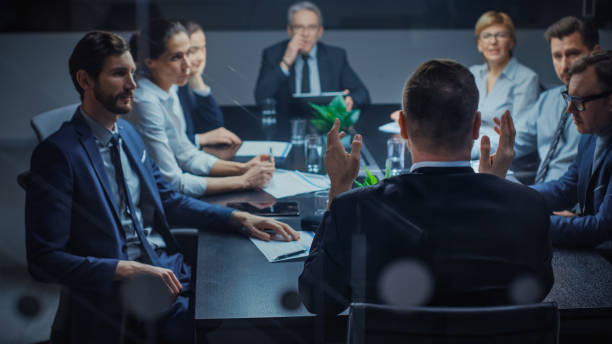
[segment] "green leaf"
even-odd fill
[[[354,180],[354,183],[359,187],[365,187],[366,185],[361,183],[356,180]]]
[[[326,106],[321,106],[311,102],[307,103],[317,112],[315,114],[323,118],[327,118],[328,110]]]
[[[385,174],[384,178],[389,178],[391,175],[390,165],[387,164],[385,168]]]
[[[333,124],[328,121],[324,119],[313,119],[309,122],[320,132],[327,132],[332,128]]]
[[[338,114],[342,114],[346,112],[346,106],[343,95],[339,95],[335,97],[334,97],[332,101],[328,105],[332,113],[333,113],[337,116]]]
[[[355,109],[348,112],[347,118],[349,116],[351,123],[350,125],[354,125],[358,120],[360,116],[360,110],[358,109]]]
[[[367,176],[365,180],[370,185],[374,185],[378,183],[378,179],[364,166],[365,171]]]

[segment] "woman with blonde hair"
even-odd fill
[[[475,37],[478,51],[482,54],[485,63],[469,67],[474,76],[479,93],[479,104],[478,108],[481,114],[482,123],[481,130],[482,135],[487,135],[492,138],[492,151],[497,147],[493,144],[498,141],[493,138],[498,136],[494,131],[494,117],[500,118],[505,111],[509,111],[518,129],[523,121],[521,117],[527,108],[533,104],[537,98],[539,91],[539,83],[537,73],[519,63],[513,55],[513,50],[517,43],[516,34],[512,20],[505,12],[488,11],[479,18],[475,26]],[[478,158],[480,153],[479,145],[475,143],[472,153],[472,158]]]

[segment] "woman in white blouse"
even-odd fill
[[[482,54],[485,63],[471,66],[470,70],[474,76],[479,93],[479,110],[481,114],[481,135],[488,135],[491,139],[493,152],[495,149],[498,135],[494,132],[494,117],[500,118],[505,111],[509,111],[519,131],[525,110],[536,101],[539,91],[539,83],[537,74],[517,61],[513,54],[517,41],[514,26],[510,17],[502,12],[488,11],[479,18],[475,26],[475,37],[478,51]],[[480,153],[479,145],[477,140],[472,151],[472,158],[478,158]]]
[[[178,87],[186,84],[189,78],[190,64],[188,58],[190,40],[183,25],[178,22],[161,19],[150,21],[146,35],[134,34],[131,39],[130,44],[132,55],[138,60],[138,68],[145,71],[137,81],[138,87],[134,93],[134,108],[127,118],[139,131],[147,147],[148,152],[159,167],[162,174],[182,193],[194,197],[223,192],[263,187],[269,182],[274,171],[274,163],[268,155],[260,155],[245,163],[221,160],[196,148],[190,141],[185,132],[185,122],[177,92]]]

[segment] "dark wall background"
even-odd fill
[[[18,0],[1,1],[0,10],[0,32],[84,31],[93,29],[120,30],[135,30],[138,25],[138,13],[153,16],[193,19],[203,24],[207,30],[278,30],[286,26],[286,10],[295,0],[117,0],[105,1],[83,0]],[[600,28],[612,28],[612,0],[409,0],[339,0],[329,1],[315,1],[323,11],[326,29],[463,29],[472,28],[477,18],[486,10],[498,10],[508,13],[519,29],[542,29],[565,15],[580,15],[591,18],[597,22]]]

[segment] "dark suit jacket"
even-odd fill
[[[552,253],[548,232],[549,221],[543,199],[529,188],[503,180],[491,175],[473,173],[472,168],[422,168],[417,172],[387,179],[375,186],[351,190],[336,197],[318,229],[299,281],[299,291],[306,308],[315,314],[335,314],[341,312],[352,302],[386,303],[382,297],[379,282],[384,270],[406,258],[421,263],[431,278],[430,294],[420,303],[435,305],[497,305],[510,303],[509,284],[519,276],[533,276],[540,282],[541,289],[536,298],[543,298],[552,285],[553,279],[551,263]],[[408,284],[395,287],[410,295],[414,276],[401,276]]]
[[[197,145],[194,139],[195,134],[203,133],[224,126],[224,121],[223,114],[212,95],[206,96],[202,96],[193,91],[188,84],[178,88],[178,94],[186,124],[186,133],[190,141]]]
[[[119,223],[117,206],[111,199],[109,182],[97,144],[82,114],[78,109],[72,120],[66,123],[55,133],[36,147],[31,160],[32,184],[27,188],[26,203],[26,243],[29,272],[38,280],[51,283],[58,283],[70,290],[69,315],[69,336],[73,342],[116,342],[122,311],[120,306],[119,283],[113,280],[118,261],[128,259],[123,249],[125,237]],[[182,263],[183,257],[178,251],[178,245],[169,231],[169,224],[191,227],[203,227],[227,223],[231,214],[230,210],[193,199],[178,193],[162,176],[156,166],[146,153],[144,144],[137,132],[128,122],[121,119],[117,122],[118,129],[127,147],[126,154],[140,177],[142,195],[153,201],[153,229],[162,235],[167,245],[166,253],[160,258],[164,267],[172,269],[182,282],[189,282],[189,268]]]
[[[550,211],[570,209],[578,202],[582,213],[576,217],[551,216],[551,237],[553,244],[563,246],[594,246],[605,241],[612,239],[612,140],[602,153],[603,159],[595,172],[591,174],[596,142],[596,135],[583,135],[580,141],[576,158],[566,173],[558,180],[532,186],[544,196]]]
[[[322,92],[350,90],[350,95],[354,101],[354,108],[360,108],[370,103],[369,92],[350,66],[348,62],[345,50],[337,47],[330,46],[318,41],[317,46],[317,61]],[[295,75],[294,64],[290,69],[289,78],[280,69],[280,63],[286,49],[288,39],[265,49],[263,53],[261,65],[255,91],[255,97],[257,104],[261,104],[264,98],[275,98],[277,102],[277,109],[281,112],[291,111],[293,107],[290,102],[294,91]]]

